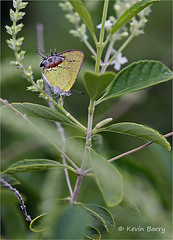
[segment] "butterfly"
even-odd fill
[[[82,50],[78,50],[74,49],[75,50],[67,50],[63,52],[59,53],[56,53],[56,49],[54,54],[53,55],[52,51],[50,56],[46,55],[46,57],[42,56],[41,56],[43,59],[40,65],[42,69],[42,74],[44,79],[48,84],[51,88],[54,93],[59,95],[62,96],[68,96],[72,95],[70,90],[75,82],[80,70],[83,63],[84,57],[84,53]],[[43,53],[41,50],[40,51]]]

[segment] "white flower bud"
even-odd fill
[[[72,5],[68,2],[65,3],[68,10],[68,11],[72,11],[73,9]]]
[[[78,31],[76,30],[70,30],[69,33],[73,35],[75,37],[81,38],[81,37]]]
[[[16,16],[15,12],[11,9],[10,10],[10,17],[12,21],[15,20],[16,22]]]
[[[6,41],[8,45],[11,49],[15,50],[15,44],[13,40],[13,39],[8,40],[8,38]]]
[[[106,119],[105,119],[101,121],[97,124],[96,125],[97,130],[99,128],[100,128],[108,123],[114,119],[112,118],[108,118]]]
[[[62,2],[58,4],[60,8],[61,6],[62,10],[67,11],[68,10],[66,6],[66,3],[62,3]]]
[[[36,81],[37,85],[40,89],[43,89],[43,79],[40,79]]]
[[[123,37],[126,37],[130,34],[126,31],[124,31],[122,34]]]
[[[18,12],[16,17],[16,21],[18,21],[22,19],[25,14],[25,12]]]
[[[30,65],[27,70],[27,73],[32,74],[33,72],[32,71],[32,67]]]
[[[22,61],[24,59],[25,51],[20,51],[22,52],[18,53],[18,57],[19,61]]]
[[[38,91],[36,87],[33,85],[31,86],[30,86],[26,88],[28,91],[37,92]]]
[[[16,10],[17,6],[17,1],[15,0],[13,0],[13,6]]]
[[[128,9],[132,6],[131,5],[130,3],[126,3],[125,6],[126,9]]]
[[[8,34],[12,35],[12,31],[11,26],[10,28],[7,24],[5,27]]]
[[[17,48],[21,46],[23,42],[24,38],[25,37],[22,37],[16,40],[16,44]]]
[[[18,32],[22,31],[21,30],[24,25],[21,23],[22,24],[16,25],[15,32],[15,36]]]
[[[113,6],[116,11],[119,11],[121,9],[119,4],[114,4],[114,6]]]
[[[21,2],[19,6],[19,9],[24,9],[28,3],[29,2]]]
[[[10,61],[10,64],[15,67],[15,68],[20,69],[21,67],[20,63],[16,61]]]

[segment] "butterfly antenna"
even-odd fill
[[[86,93],[76,90],[71,89],[73,90],[70,91],[76,92],[81,94],[85,94]]]
[[[40,54],[36,49],[35,51],[41,58],[45,59],[45,57]]]
[[[50,53],[52,57],[53,54],[52,49],[50,49]]]
[[[47,57],[49,56],[45,53],[39,48],[39,51]],[[43,57],[45,58],[44,55]]]

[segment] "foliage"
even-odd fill
[[[38,93],[40,97],[49,103],[49,107],[40,104],[26,103],[15,103],[9,104],[5,99],[0,101],[6,106],[2,108],[6,126],[15,126],[18,131],[26,131],[33,140],[36,135],[37,142],[43,143],[43,139],[52,146],[56,154],[54,160],[39,157],[34,159],[27,158],[16,162],[5,168],[1,176],[1,183],[16,194],[21,204],[22,210],[26,218],[30,223],[30,229],[33,233],[34,238],[75,239],[80,238],[101,239],[101,234],[110,234],[117,229],[114,218],[121,222],[121,214],[130,214],[141,215],[134,202],[128,198],[126,192],[126,185],[129,181],[127,172],[119,171],[119,167],[109,162],[113,159],[99,153],[94,145],[94,140],[101,143],[101,133],[110,132],[128,135],[150,141],[170,150],[170,144],[162,134],[148,126],[130,122],[124,122],[109,125],[112,118],[105,118],[100,122],[94,122],[95,109],[107,100],[146,88],[172,79],[173,74],[163,63],[152,60],[144,60],[132,63],[117,73],[105,70],[112,64],[116,70],[120,70],[121,66],[128,61],[121,53],[133,38],[144,33],[144,27],[147,21],[147,17],[150,12],[148,6],[160,0],[148,0],[134,1],[129,4],[118,1],[114,6],[116,17],[112,16],[107,21],[107,15],[109,4],[109,0],[104,1],[101,24],[96,27],[101,31],[98,39],[92,18],[86,6],[81,0],[60,2],[60,7],[67,12],[66,17],[75,27],[70,33],[81,40],[91,53],[95,63],[95,71],[85,70],[83,77],[84,83],[89,99],[87,126],[79,121],[79,116],[75,117],[63,107],[66,99],[59,95],[58,102],[53,95],[51,87],[45,83],[43,79],[34,80],[34,74],[31,66],[25,68],[23,62],[26,52],[21,49],[24,37],[17,38],[17,34],[23,29],[23,23],[17,24],[26,15],[22,10],[29,4],[20,0],[13,0],[14,11],[10,8],[10,17],[13,26],[5,26],[7,33],[12,37],[6,41],[8,45],[14,52],[15,60],[10,62],[12,66],[20,70],[22,74],[31,84],[26,90]],[[45,198],[38,210],[42,212],[33,219],[28,218],[23,200],[19,192],[10,185],[18,184],[19,173],[33,174],[31,172],[48,170],[48,176],[45,182],[42,198]],[[99,204],[94,203],[94,196],[91,196],[91,203],[79,202],[83,179],[91,179],[92,184],[96,184],[103,200],[96,198]],[[8,199],[9,204],[15,207],[12,210],[16,211],[16,202],[13,195],[6,191],[2,192],[3,199]],[[62,188],[62,169],[64,172],[69,192]],[[127,38],[118,50],[113,49],[115,42]],[[70,135],[76,129],[70,140],[65,137],[64,129]],[[91,35],[94,47],[90,44],[87,29]],[[3,216],[7,216],[9,212],[8,206],[4,211]],[[18,114],[12,119],[13,114],[9,109]],[[22,129],[21,119],[26,123]],[[52,127],[51,122],[55,123]],[[22,226],[23,236],[24,227]]]

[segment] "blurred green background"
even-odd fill
[[[143,214],[137,217],[127,206],[118,206],[110,210],[114,215],[116,223],[116,230],[110,234],[106,234],[103,230],[103,239],[112,239],[170,239],[171,219],[171,153],[154,144],[132,155],[122,158],[115,163],[123,177],[125,190],[130,198],[134,201]],[[30,1],[25,10],[26,14],[22,21],[24,25],[23,30],[19,33],[19,37],[24,36],[25,39],[21,49],[26,51],[24,64],[27,68],[30,64],[34,71],[34,79],[42,78],[39,66],[40,62],[39,57],[35,51],[37,47],[36,24],[40,23],[44,24],[44,38],[45,50],[49,55],[49,50],[56,48],[58,52],[70,49],[82,49],[85,53],[84,63],[79,76],[73,88],[80,91],[85,91],[82,80],[82,75],[85,70],[92,70],[94,66],[94,61],[86,47],[80,40],[69,35],[69,30],[75,28],[66,19],[63,12],[58,5],[58,1]],[[113,117],[113,122],[129,121],[143,124],[153,128],[164,134],[171,132],[171,81],[114,100],[110,100],[97,107],[95,114],[95,123],[107,117]],[[128,58],[128,64],[143,59],[151,59],[161,61],[170,68],[172,67],[172,1],[162,1],[153,5],[149,20],[145,28],[145,34],[135,38],[122,53]],[[26,91],[26,87],[30,85],[21,75],[20,71],[12,67],[9,62],[14,59],[12,50],[8,48],[5,40],[11,38],[5,31],[4,25],[11,25],[9,17],[9,10],[12,6],[12,1],[1,1],[1,97],[11,102],[29,102],[48,105],[43,99],[39,98],[37,93]],[[13,125],[13,118],[8,121],[2,121],[2,170],[17,161],[29,158],[40,158],[57,159],[57,153],[51,147],[42,145],[30,136],[21,127],[21,131]],[[17,174],[15,176],[22,184],[16,186],[24,196],[29,214],[34,217],[41,213],[40,206],[47,193],[47,188],[51,174],[47,171],[46,172]],[[41,239],[41,237],[30,233],[17,203],[12,201],[6,201],[2,210],[2,236],[6,239]],[[140,145],[145,143],[141,140],[122,135],[108,133],[103,135],[103,146],[97,146],[97,151],[108,159]],[[87,112],[89,100],[88,96],[75,93],[71,96],[65,98],[65,108],[84,124],[86,124]],[[84,181],[79,196],[79,201],[104,204],[102,199],[93,180],[89,178]],[[95,26],[101,22],[103,1],[84,1],[92,17]],[[118,232],[118,226],[140,226],[166,227],[166,233],[154,232]],[[68,192],[64,177],[61,182],[61,196],[67,196]],[[67,129],[66,136],[77,135],[76,131]],[[110,1],[108,16],[112,14],[114,1]],[[75,176],[70,175],[72,182],[75,183]],[[108,69],[114,71],[113,66]]]

